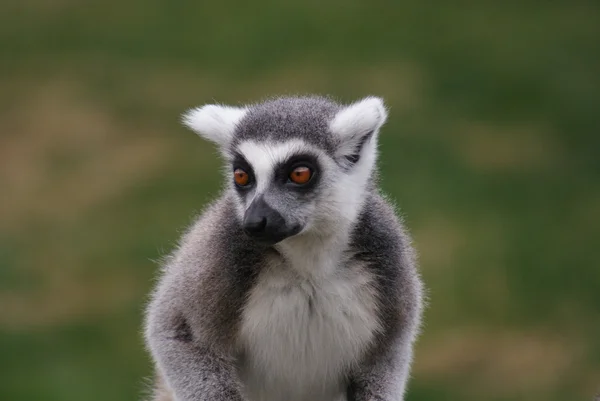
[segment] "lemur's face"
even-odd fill
[[[322,152],[299,141],[294,141],[279,143],[263,143],[251,141],[245,141],[234,147],[230,163],[231,181],[236,194],[238,216],[246,233],[260,242],[272,244],[299,233],[309,227],[317,205],[323,193],[323,186],[328,180],[328,169],[330,162]]]
[[[235,108],[212,105],[193,110],[186,115],[185,123],[202,135],[218,143],[227,160],[226,176],[234,195],[238,220],[247,235],[261,243],[272,245],[293,236],[310,235],[329,235],[355,221],[362,205],[375,164],[377,132],[386,119],[386,112],[381,99],[367,98],[346,108],[321,98],[283,98],[244,108]]]

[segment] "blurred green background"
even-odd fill
[[[211,101],[239,104],[278,94],[329,93],[345,103],[370,94],[384,96],[392,112],[381,137],[383,188],[396,199],[414,236],[431,299],[423,335],[418,344],[408,400],[533,400],[556,401],[591,400],[600,389],[600,6],[597,1],[460,2],[327,1],[181,2],[147,1],[2,0],[0,12],[0,401],[139,401],[151,369],[141,338],[141,315],[158,267],[154,261],[169,251],[194,214],[218,194],[221,183],[220,162],[213,147],[182,127],[178,118],[185,109]]]

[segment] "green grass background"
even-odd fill
[[[408,400],[527,400],[562,401],[591,400],[600,387],[600,3],[592,1],[515,2],[323,1],[186,2],[144,1],[4,0],[0,6],[0,401],[120,401],[140,399],[151,368],[140,337],[143,306],[157,270],[154,260],[169,251],[194,214],[219,193],[221,178],[216,150],[179,125],[179,115],[187,108],[208,102],[241,104],[280,94],[329,93],[345,103],[370,94],[383,95],[390,107],[390,119],[381,136],[382,187],[397,201],[413,234],[431,299],[423,334],[418,344]]]

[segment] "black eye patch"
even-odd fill
[[[306,192],[311,190],[317,185],[320,178],[320,166],[318,162],[317,157],[311,154],[298,154],[275,166],[274,177],[275,182],[301,192]],[[290,179],[290,175],[294,169],[299,167],[308,167],[311,171],[312,177],[306,184],[300,185],[293,183]]]
[[[238,191],[244,191],[253,186],[255,182],[255,178],[253,170],[251,166],[247,161],[242,155],[238,153],[234,153],[232,161],[232,174],[237,169],[242,169],[248,174],[249,178],[249,183],[244,187],[235,186]]]

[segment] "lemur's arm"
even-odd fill
[[[412,361],[414,342],[418,335],[423,307],[423,289],[415,268],[412,253],[407,251],[405,244],[395,248],[395,256],[393,251],[384,257],[376,258],[371,267],[381,273],[378,277],[377,287],[380,298],[380,316],[383,331],[379,332],[374,342],[374,346],[351,375],[348,390],[348,401],[403,401]],[[407,244],[405,238],[398,243]]]
[[[351,378],[348,390],[348,401],[399,401],[403,400],[412,357],[412,344],[405,342],[398,340],[395,344],[384,349],[381,347],[377,354],[375,355],[358,368]]]
[[[158,372],[171,390],[176,401],[243,401],[239,383],[231,356],[217,350],[214,346],[207,344],[191,332],[185,312],[178,301],[181,294],[177,294],[174,286],[168,287],[162,283],[150,304],[146,326],[146,335],[150,350],[156,362]]]

